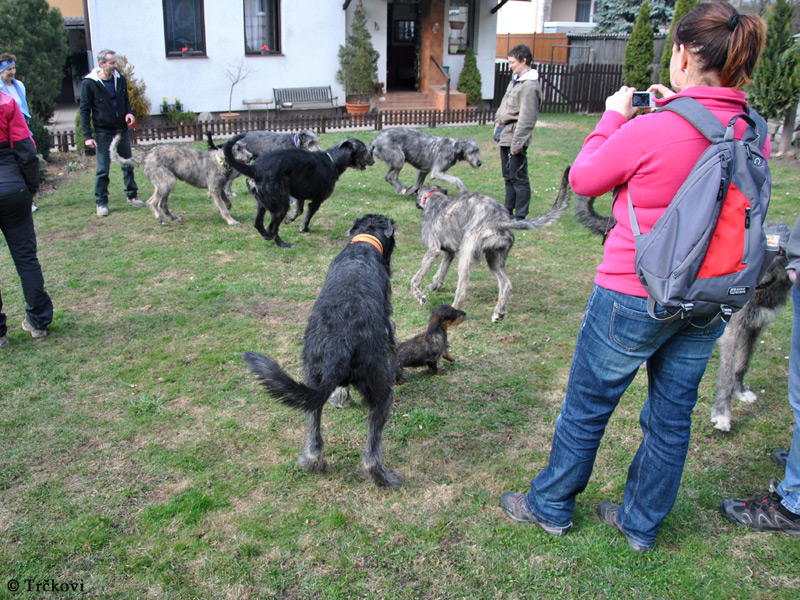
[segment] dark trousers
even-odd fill
[[[511,154],[510,147],[500,146],[500,152],[502,172],[505,183],[505,205],[511,215],[522,218],[526,217],[528,213],[531,195],[530,185],[528,173],[527,152],[527,147],[523,148],[521,152],[515,155]]]
[[[98,205],[108,205],[108,191],[110,162],[109,150],[111,142],[116,133],[112,131],[102,131],[96,130],[93,135],[97,144],[96,153],[97,164],[95,186],[95,200]],[[137,197],[138,187],[134,178],[134,169],[122,167],[125,187],[125,193],[128,199]],[[124,158],[130,158],[132,154],[129,135],[126,129],[123,134],[117,149],[120,156]]]
[[[53,307],[50,297],[44,289],[44,282],[41,267],[37,257],[37,246],[31,209],[32,197],[24,183],[17,186],[9,185],[0,185],[0,228],[6,241],[20,279],[25,300],[27,304],[26,311],[27,320],[35,328],[44,330],[53,320]],[[7,331],[7,316],[2,311],[2,298],[0,294],[0,336],[5,335]]]

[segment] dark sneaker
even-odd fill
[[[146,206],[145,203],[135,196],[135,197],[127,199],[127,204],[136,207],[142,207]]]
[[[617,516],[619,506],[609,501],[603,501],[598,506],[598,514],[603,522],[610,526],[617,528],[623,534],[632,550],[638,553],[644,553],[652,550],[653,546],[649,546],[641,544],[630,538],[622,529],[618,521]]]
[[[800,516],[791,512],[781,504],[782,497],[777,493],[776,488],[779,483],[775,480],[771,480],[769,493],[757,495],[748,500],[727,499],[723,501],[720,508],[723,515],[732,522],[760,532],[771,531],[781,531],[794,536],[800,536]]]
[[[33,339],[37,339],[45,337],[48,335],[48,331],[45,329],[38,329],[34,327],[28,322],[27,317],[24,317],[22,324],[22,329],[30,333]]]
[[[505,492],[501,498],[501,506],[511,519],[516,521],[536,524],[540,527],[547,533],[553,536],[561,536],[566,535],[572,526],[571,522],[565,526],[557,526],[547,525],[543,523],[534,515],[529,510],[524,500],[524,494],[509,492]]]
[[[773,454],[773,459],[775,463],[782,467],[786,467],[788,459],[789,450],[785,449],[777,449]]]

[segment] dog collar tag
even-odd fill
[[[383,249],[381,242],[375,237],[371,235],[367,234],[358,234],[351,239],[351,244],[359,242],[367,243],[375,247],[382,255]]]

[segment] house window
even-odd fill
[[[244,0],[245,54],[252,54],[280,53],[279,18],[279,0]]]
[[[465,54],[467,47],[473,47],[474,39],[475,5],[475,0],[450,0],[449,17],[449,21],[450,31],[448,39],[448,50],[450,54]]]
[[[577,0],[575,22],[591,22],[592,10],[592,0]]]
[[[205,49],[203,9],[203,0],[163,0],[166,52],[167,56],[205,55]]]

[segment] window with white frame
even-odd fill
[[[244,0],[245,54],[276,54],[281,52],[279,29],[279,0]]]
[[[165,43],[167,56],[180,56],[205,55],[205,45],[203,9],[203,0],[163,0]]]
[[[576,9],[576,15],[575,22],[592,22],[592,0],[577,0]]]
[[[475,0],[450,0],[449,13],[448,18],[449,22],[448,50],[449,54],[464,54],[468,47],[473,47],[475,14]]]

